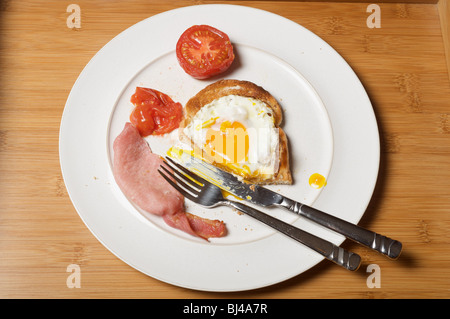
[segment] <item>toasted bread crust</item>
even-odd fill
[[[290,169],[289,155],[288,142],[287,137],[284,131],[279,127],[279,150],[280,154],[279,159],[280,163],[279,164],[279,169],[272,179],[265,182],[265,184],[292,184],[292,177]]]
[[[185,117],[180,126],[185,127],[190,122],[192,117],[204,106],[221,97],[229,95],[236,95],[253,98],[265,102],[270,107],[273,112],[274,120],[276,126],[279,127],[282,122],[282,110],[276,99],[268,92],[261,87],[251,82],[230,79],[226,79],[215,82],[209,85],[200,91],[187,102],[185,109]]]
[[[230,79],[226,79],[211,84],[200,91],[188,101],[185,107],[184,119],[180,123],[181,132],[184,127],[188,126],[195,114],[204,106],[221,97],[229,95],[238,95],[253,98],[264,102],[272,111],[275,126],[279,131],[279,167],[277,172],[269,179],[254,178],[247,181],[257,184],[292,184],[292,179],[289,162],[289,155],[287,137],[284,131],[279,127],[282,122],[282,110],[276,99],[268,92],[261,87],[251,82]],[[227,170],[226,166],[220,168]]]

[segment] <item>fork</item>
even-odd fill
[[[269,215],[244,204],[224,198],[221,189],[185,168],[168,157],[166,157],[165,165],[161,165],[158,171],[165,180],[189,200],[207,208],[213,208],[221,205],[225,205],[236,209],[248,215],[273,228],[324,256],[327,259],[349,270],[354,271],[358,269],[361,262],[360,256],[352,252],[350,252],[334,244],[273,217]]]

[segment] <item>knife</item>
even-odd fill
[[[193,156],[188,160],[183,163],[188,169],[228,192],[242,199],[250,202],[254,204],[267,207],[274,206],[282,207],[336,232],[356,242],[374,250],[393,259],[398,258],[402,250],[402,243],[387,237],[361,227],[297,201],[293,200],[262,186],[251,184],[241,180],[237,177]]]

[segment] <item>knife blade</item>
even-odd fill
[[[240,198],[261,206],[269,206],[279,204],[283,201],[283,196],[266,188],[256,185],[248,183],[231,174],[220,169],[195,157],[191,157],[191,160],[184,163],[188,169],[224,190]]]
[[[248,183],[231,174],[220,169],[198,158],[191,156],[190,160],[183,163],[188,169],[209,181],[223,190],[254,204],[267,207],[272,206],[282,207],[288,210],[315,222],[346,237],[393,259],[398,258],[402,250],[402,243],[398,241],[366,229],[297,201],[293,200],[262,186]]]

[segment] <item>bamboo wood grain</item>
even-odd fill
[[[447,63],[447,67],[449,75],[450,77],[450,5],[448,1],[446,0],[440,0],[438,4],[439,13],[442,33]]]
[[[68,2],[34,0],[2,2],[0,9],[0,298],[446,298],[450,297],[450,201],[450,92],[448,60],[448,44],[449,6],[442,1],[381,1],[381,29],[369,29],[366,25],[368,3],[361,2],[237,1],[228,2],[268,10],[297,22],[323,38],[345,58],[360,78],[372,101],[379,125],[381,141],[381,162],[379,179],[371,202],[360,225],[404,242],[404,252],[398,261],[392,261],[350,242],[345,241],[343,246],[362,255],[363,264],[357,274],[351,274],[325,262],[288,281],[259,290],[232,294],[199,292],[169,285],[144,275],[122,262],[97,241],[78,216],[68,196],[60,170],[58,152],[59,125],[65,102],[73,84],[83,68],[98,50],[116,35],[132,25],[152,15],[178,7],[203,3],[223,3],[214,1],[143,1],[73,1],[82,9],[80,30],[69,29],[66,24]],[[68,289],[66,267],[75,263],[82,269],[81,288]],[[381,288],[368,289],[366,268],[370,264],[378,264],[381,270]]]

